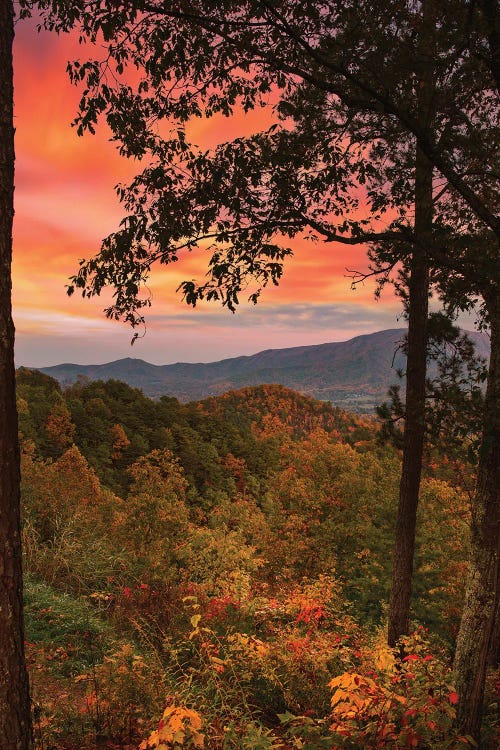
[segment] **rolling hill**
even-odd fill
[[[404,335],[404,329],[390,329],[370,334],[358,336],[347,341],[310,346],[266,350],[250,356],[242,356],[209,363],[179,363],[167,365],[154,365],[139,359],[127,358],[100,365],[63,364],[38,369],[65,385],[73,384],[81,376],[93,380],[119,380],[141,389],[146,395],[156,398],[167,394],[185,402],[200,399],[247,386],[269,383],[278,383],[321,400],[327,400],[346,409],[361,412],[370,411],[385,398],[389,385],[397,381],[396,369],[404,366],[404,357],[397,347]],[[490,355],[487,335],[472,332],[470,336],[474,339],[478,353],[485,357]]]

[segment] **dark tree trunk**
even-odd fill
[[[415,169],[415,220],[414,224],[415,244],[410,263],[410,272],[408,292],[408,325],[405,420],[402,470],[396,524],[393,564],[393,573],[389,608],[388,643],[393,648],[401,636],[408,634],[409,630],[417,512],[421,477],[425,432],[426,381],[427,361],[429,285],[429,266],[428,253],[433,231],[433,167],[417,143]],[[418,80],[416,93],[419,122],[426,132],[432,132],[433,114],[433,76],[434,64],[433,47],[434,23],[432,0],[425,0],[422,4],[418,63],[419,69],[415,71]]]
[[[416,162],[415,213],[415,233],[418,244],[411,259],[408,298],[409,315],[406,382],[405,425],[402,470],[395,536],[392,585],[389,610],[388,643],[392,648],[402,635],[408,634],[409,628],[417,511],[418,504],[425,430],[426,375],[429,278],[429,266],[425,248],[432,231],[432,166],[419,149]]]
[[[11,313],[11,275],[14,175],[13,78],[12,60],[13,24],[13,3],[9,0],[1,0],[0,5],[0,749],[5,750],[27,750],[32,747],[29,690],[24,654],[20,522],[20,487],[14,359],[14,329]]]
[[[495,625],[500,591],[499,569],[500,551],[500,301],[497,288],[489,289],[485,297],[491,325],[491,354],[484,410],[484,419],[476,489],[472,504],[471,543],[465,603],[457,641],[454,664],[455,684],[459,694],[458,717],[462,731],[479,739],[486,672],[488,659],[495,647],[493,640],[498,629]]]

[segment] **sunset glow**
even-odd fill
[[[14,236],[14,298],[17,335],[17,364],[44,366],[64,361],[95,363],[133,355],[159,364],[177,361],[208,361],[262,350],[346,339],[358,334],[401,325],[397,317],[401,306],[388,291],[381,302],[373,302],[373,284],[353,290],[345,268],[366,269],[365,249],[298,241],[293,246],[295,255],[287,264],[281,286],[267,290],[256,309],[243,300],[236,316],[211,304],[192,310],[185,306],[174,291],[183,279],[201,278],[205,272],[207,257],[202,251],[189,255],[168,269],[156,269],[150,283],[154,303],[147,319],[147,334],[130,349],[131,331],[126,325],[106,320],[102,312],[107,298],[88,300],[66,296],[65,284],[81,258],[88,258],[98,251],[101,239],[115,229],[123,213],[112,188],[119,182],[130,179],[138,166],[120,157],[104,126],[99,127],[96,135],[79,138],[70,124],[76,112],[78,91],[70,85],[65,71],[67,60],[84,55],[73,38],[37,33],[33,23],[23,22],[17,25],[15,52],[16,149],[16,214]],[[228,120],[220,117],[210,121],[197,120],[189,126],[189,137],[206,147],[268,126],[271,112],[262,110]]]

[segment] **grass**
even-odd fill
[[[65,593],[59,592],[47,584],[28,577],[25,583],[25,624],[26,640],[38,650],[44,652],[51,672],[66,676],[76,676],[101,660],[105,652],[111,649],[114,642],[110,628],[95,612],[91,605],[84,600],[75,598]]]

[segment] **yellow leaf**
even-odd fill
[[[199,715],[196,711],[187,709],[186,711],[186,715],[190,718],[191,727],[194,729],[200,729],[202,725],[201,717]]]
[[[395,664],[395,659],[392,650],[387,646],[382,646],[375,650],[374,655],[374,663],[377,668],[384,671],[392,672]]]
[[[183,727],[183,721],[184,717],[180,711],[172,715],[169,721],[169,726],[174,733],[182,729]]]
[[[199,614],[194,614],[190,619],[190,620],[192,627],[196,629],[201,619],[201,615]]]

